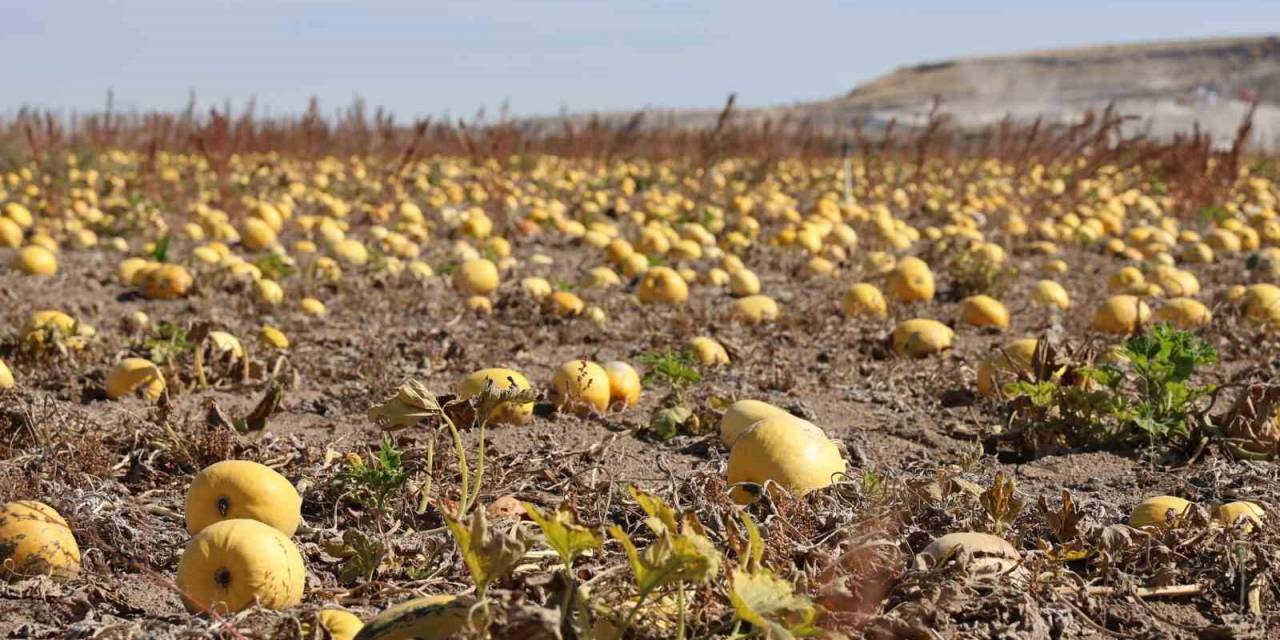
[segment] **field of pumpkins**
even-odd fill
[[[1274,159],[1192,137],[1169,143],[1118,139],[1106,118],[1064,131],[1006,128],[977,141],[931,130],[850,145],[809,132],[730,124],[707,132],[574,130],[534,139],[503,125],[479,127],[231,120],[215,112],[207,117],[91,120],[75,131],[20,119],[0,131],[0,637],[409,639],[464,638],[1264,638],[1280,633],[1280,381],[1280,174]]]

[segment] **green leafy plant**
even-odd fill
[[[254,263],[256,267],[260,270],[263,276],[275,281],[280,282],[290,277],[294,274],[294,269],[283,256],[275,252],[270,252],[258,258]]]
[[[1013,429],[1005,436],[1018,438],[1025,449],[1039,453],[1054,445],[1113,448],[1146,447],[1175,444],[1191,437],[1196,415],[1196,402],[1210,394],[1215,387],[1192,382],[1197,368],[1216,362],[1216,350],[1194,334],[1162,324],[1124,341],[1106,362],[1059,362],[1049,349],[1038,349],[1033,364],[1034,373],[1005,387]]]
[[[384,516],[388,515],[392,505],[401,496],[409,475],[403,463],[403,452],[395,447],[390,438],[384,435],[378,450],[367,463],[361,456],[349,456],[347,468],[339,475],[339,480],[355,502]]]
[[[168,252],[171,241],[171,236],[167,234],[155,241],[151,256],[155,262],[163,263],[167,262]]]
[[[1190,332],[1175,329],[1166,324],[1159,324],[1148,333],[1129,338],[1123,345],[1123,353],[1135,378],[1133,382],[1136,395],[1129,403],[1132,414],[1128,421],[1149,443],[1171,436],[1189,436],[1188,416],[1194,402],[1212,391],[1212,385],[1191,385],[1191,377],[1197,367],[1217,362],[1217,354],[1213,347]],[[1115,368],[1103,367],[1113,373]]]
[[[664,385],[680,400],[687,389],[701,382],[703,377],[696,367],[697,362],[693,354],[687,351],[677,353],[667,350],[662,351],[651,351],[640,355],[637,359],[647,369],[641,381],[647,386]]]
[[[196,343],[190,339],[188,330],[180,326],[167,321],[159,321],[151,334],[144,339],[143,346],[149,360],[158,365],[171,365],[177,358],[186,353],[195,351]]]
[[[355,585],[372,579],[386,556],[387,549],[384,543],[355,529],[348,529],[343,533],[342,542],[339,548],[334,550],[335,554],[343,559],[338,577],[341,583],[347,585]]]

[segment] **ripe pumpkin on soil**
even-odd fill
[[[367,622],[356,636],[356,640],[443,640],[454,637],[468,626],[475,602],[472,598],[447,595],[433,595],[404,602],[389,608]],[[477,615],[474,623],[482,626],[484,621]]]
[[[1007,328],[1009,324],[1009,313],[1005,306],[997,300],[985,295],[975,295],[965,298],[961,303],[961,319],[967,324],[977,327],[991,327],[1001,329]]]
[[[194,535],[217,522],[234,519],[250,519],[264,523],[291,537],[301,523],[301,498],[293,484],[273,469],[256,462],[244,460],[225,460],[208,466],[196,475],[186,494],[185,505],[187,533]]]
[[[1143,501],[1134,508],[1129,519],[1129,525],[1135,528],[1152,527],[1162,528],[1167,525],[1170,517],[1179,518],[1191,507],[1192,503],[1182,498],[1171,496],[1156,496]]]
[[[453,287],[462,294],[472,296],[486,296],[496,290],[499,284],[499,275],[497,267],[492,261],[482,258],[476,258],[462,263],[453,274]]]
[[[1056,281],[1045,279],[1037,282],[1034,286],[1031,293],[1031,300],[1036,304],[1044,306],[1053,306],[1065,311],[1070,305],[1070,299],[1065,289]]]
[[[1183,297],[1170,299],[1156,309],[1153,315],[1153,321],[1167,323],[1181,330],[1192,330],[1208,326],[1212,321],[1212,314],[1206,306],[1195,299]]]
[[[126,358],[115,365],[107,375],[106,384],[106,394],[110,399],[115,400],[128,396],[140,391],[145,398],[153,401],[159,399],[166,387],[164,376],[157,366],[151,361],[141,358]]]
[[[658,266],[648,269],[641,279],[637,292],[638,297],[641,302],[655,304],[678,305],[686,302],[689,294],[687,281],[677,272],[671,268]]]
[[[57,576],[69,576],[80,570],[81,554],[72,532],[66,520],[51,507],[38,501],[24,500],[7,503],[0,507],[0,576],[19,577],[46,574]]]
[[[767,295],[759,294],[738,299],[733,303],[734,316],[749,324],[755,325],[771,322],[777,319],[779,315],[779,309],[777,303]]]
[[[301,603],[306,579],[304,562],[297,548],[283,532],[256,520],[244,519],[230,519],[214,523],[200,531],[188,542],[178,566],[176,581],[187,609],[194,613],[210,610],[220,613],[238,612],[256,603],[267,609],[281,610]]]
[[[329,640],[353,640],[363,627],[364,623],[360,618],[351,612],[340,609],[323,609],[316,613],[315,622],[324,632]],[[309,623],[303,623],[302,628],[302,638],[308,638],[319,637]]]
[[[845,462],[836,445],[823,435],[818,435],[799,424],[805,421],[786,416],[767,416],[736,438],[730,453],[727,468],[727,482],[731,485],[746,483],[770,487],[775,496],[781,495],[780,489],[794,496],[801,496],[830,485],[834,477],[846,472]],[[740,504],[749,503],[759,496],[745,486],[734,486],[730,496]]]
[[[714,339],[706,336],[699,336],[690,340],[689,348],[701,365],[711,367],[729,364],[730,360],[728,353],[722,345]]]
[[[609,405],[611,388],[607,372],[596,363],[583,360],[574,360],[565,363],[556,370],[552,382],[552,399],[559,409],[568,409],[580,415],[585,415],[592,412],[604,413]]]
[[[185,296],[194,282],[190,273],[182,265],[166,264],[144,271],[141,275],[141,287],[144,297],[155,300],[171,300]]]
[[[1151,313],[1150,307],[1142,300],[1132,295],[1113,295],[1094,311],[1092,326],[1094,330],[1112,334],[1125,335],[1133,333],[1150,319]]]
[[[720,422],[719,429],[721,442],[731,448],[738,438],[756,424],[765,419],[780,416],[795,419],[797,427],[813,434],[825,437],[825,432],[815,425],[792,414],[784,409],[763,401],[748,399],[744,399],[736,402],[729,407],[723,415]]]
[[[883,295],[875,286],[867,283],[855,283],[844,295],[841,306],[845,314],[850,317],[864,316],[881,319],[887,318],[887,305]]]
[[[929,301],[933,299],[935,292],[935,283],[933,274],[928,265],[921,259],[912,256],[902,259],[889,273],[886,285],[887,290],[891,297],[902,303],[908,303],[918,301]]]
[[[951,348],[955,332],[949,327],[935,320],[918,318],[902,321],[896,326],[891,335],[891,343],[894,353],[900,356],[923,357],[941,352]]]
[[[524,375],[517,371],[505,368],[488,368],[476,371],[461,380],[457,389],[459,399],[466,400],[479,396],[490,382],[498,389],[531,389],[530,383]],[[516,404],[504,402],[493,409],[489,419],[494,423],[521,424],[527,421],[534,409],[534,402]]]
[[[28,275],[51,276],[56,274],[58,270],[57,259],[53,252],[46,248],[38,245],[31,245],[21,249],[15,257],[13,263],[13,268]]]
[[[610,406],[630,407],[639,401],[642,387],[640,375],[630,364],[620,361],[612,361],[606,363],[602,366],[608,378],[610,387]]]

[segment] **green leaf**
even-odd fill
[[[603,543],[602,537],[598,530],[581,525],[577,515],[568,502],[562,503],[553,516],[544,515],[536,506],[526,502],[522,503],[526,512],[540,529],[547,543],[562,559],[566,565],[570,565],[579,553],[591,549],[599,548]]]
[[[791,584],[766,570],[749,571],[737,569],[732,572],[730,600],[739,618],[766,632],[768,638],[791,638],[817,635],[820,631],[813,623],[817,616],[817,609],[808,598],[795,594]]]
[[[445,514],[444,519],[462,555],[477,588],[481,592],[494,581],[506,575],[524,555],[527,542],[518,535],[519,529],[514,529],[505,535],[495,532],[488,524],[484,509],[476,509],[466,521],[459,521]]]

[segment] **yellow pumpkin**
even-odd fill
[[[968,565],[963,568],[971,574],[991,576],[1010,574],[1020,561],[1020,555],[1014,546],[1002,538],[991,534],[976,532],[958,532],[944,535],[934,540],[921,552],[921,556],[931,559],[934,566],[951,558],[957,558],[963,555],[968,558]]]
[[[1031,367],[1037,343],[1036,339],[1029,338],[1011,341],[981,362],[977,372],[977,385],[979,393],[984,396],[996,395],[1002,388],[1001,383],[1016,380],[1020,374],[1031,374]]]
[[[1153,313],[1153,321],[1167,323],[1181,330],[1191,330],[1207,326],[1212,322],[1212,314],[1208,308],[1197,300],[1185,297],[1169,299]]]
[[[301,310],[307,315],[315,317],[324,317],[327,313],[327,308],[322,302],[314,298],[307,297],[301,300],[300,305]]]
[[[141,276],[141,287],[143,295],[148,299],[159,300],[169,300],[178,298],[186,295],[193,283],[193,279],[189,272],[181,265],[165,264],[145,271]]]
[[[260,329],[259,338],[264,344],[270,348],[282,350],[289,348],[290,344],[287,335],[279,329],[269,325],[265,325]]]
[[[5,362],[0,358],[0,390],[4,390],[14,388],[16,383],[12,372]]]
[[[775,496],[779,494],[778,488],[796,496],[801,496],[830,485],[834,477],[847,471],[845,462],[835,444],[823,435],[817,435],[802,425],[805,421],[786,416],[776,415],[765,417],[735,439],[727,464],[727,481],[732,486],[731,497],[740,504],[751,502],[758,496],[753,490],[739,483],[762,485],[769,483]]]
[[[935,283],[933,274],[928,265],[921,259],[912,256],[902,259],[889,273],[886,286],[890,296],[899,302],[904,303],[919,301],[929,301],[933,299],[935,292]]]
[[[248,519],[262,522],[291,537],[301,523],[301,497],[291,482],[273,469],[259,463],[245,460],[225,460],[208,466],[196,475],[186,494],[185,511],[187,532],[194,535],[217,522],[234,519]]]
[[[196,613],[210,610],[221,613],[235,613],[257,603],[267,609],[281,610],[298,604],[302,601],[305,583],[305,567],[301,554],[287,536],[269,525],[251,519],[231,519],[217,522],[203,529],[188,542],[178,566],[176,582],[187,610]]]
[[[255,298],[261,303],[267,305],[276,305],[283,301],[284,293],[280,285],[273,280],[264,278],[255,281],[254,286]]]
[[[359,617],[352,613],[341,609],[323,609],[316,613],[315,620],[316,625],[325,632],[325,636],[330,640],[353,640],[365,625]],[[313,632],[315,631],[310,624],[303,624],[303,638],[320,637]]]
[[[585,309],[585,303],[579,296],[567,291],[555,291],[548,296],[544,304],[546,310],[550,313],[560,317],[574,317],[582,314]]]
[[[1192,503],[1182,498],[1171,496],[1156,496],[1145,500],[1138,504],[1131,513],[1129,520],[1129,525],[1136,528],[1151,527],[1162,528],[1166,526],[1171,515],[1174,519],[1180,517],[1191,507]]]
[[[1108,280],[1108,290],[1114,293],[1133,291],[1137,286],[1145,284],[1145,276],[1140,270],[1132,266],[1128,266],[1122,268],[1110,276]]]
[[[646,303],[657,304],[678,305],[686,302],[689,294],[686,280],[676,271],[668,267],[659,266],[648,269],[642,277],[638,287],[637,294],[640,301]]]
[[[545,278],[539,277],[528,277],[521,280],[520,285],[523,291],[535,300],[541,301],[552,293],[552,286]]]
[[[1031,294],[1031,300],[1036,304],[1044,306],[1053,306],[1063,310],[1069,309],[1070,303],[1070,299],[1065,289],[1056,281],[1044,279],[1037,282],[1033,287]]]
[[[641,379],[638,373],[630,364],[620,361],[613,361],[605,363],[602,367],[608,377],[610,388],[610,406],[630,407],[638,402],[641,394]]]
[[[474,610],[475,600],[469,597],[457,597],[450,595],[435,595],[403,602],[389,608],[368,622],[356,636],[356,640],[444,640],[455,637],[473,622],[475,627],[485,627],[482,611]]]
[[[977,327],[992,327],[1002,329],[1008,328],[1009,322],[1009,313],[1005,306],[997,300],[985,295],[974,295],[961,300],[961,320],[968,324]]]
[[[144,397],[153,401],[160,398],[166,387],[164,376],[157,366],[151,361],[141,358],[126,358],[117,363],[108,374],[106,381],[106,393],[110,399],[115,400],[141,391]]]
[[[57,259],[53,252],[46,248],[38,245],[29,245],[18,252],[13,261],[13,268],[29,275],[51,276],[56,274],[58,270]]]
[[[459,399],[466,400],[479,396],[490,381],[496,389],[531,389],[530,384],[525,376],[517,371],[505,368],[488,368],[473,372],[461,380],[457,389]],[[534,403],[513,404],[509,402],[504,402],[493,409],[488,420],[494,423],[521,424],[527,421],[534,409]]]
[[[1242,525],[1247,531],[1251,531],[1255,525],[1260,525],[1266,514],[1262,507],[1253,502],[1245,501],[1236,501],[1219,505],[1214,512],[1214,518],[1217,523],[1226,527],[1234,526],[1242,519],[1247,523]]]
[[[738,297],[743,297],[757,295],[760,291],[760,284],[758,278],[755,273],[746,268],[742,268],[729,274],[729,287],[731,295]]]
[[[20,577],[43,574],[66,576],[79,572],[81,554],[69,525],[54,509],[40,502],[24,500],[7,503],[0,507],[0,575]]]
[[[887,317],[887,306],[884,296],[875,286],[867,283],[856,283],[846,292],[842,300],[842,308],[845,314],[850,317],[865,316],[882,319]]]
[[[462,263],[453,274],[453,284],[456,290],[463,294],[471,296],[486,296],[496,290],[499,284],[499,273],[496,265],[490,260],[483,258],[476,258]]]
[[[1256,322],[1269,322],[1280,309],[1280,287],[1266,283],[1248,285],[1239,295],[1239,302],[1243,306],[1247,317]]]
[[[140,282],[140,276],[147,268],[155,266],[144,259],[137,257],[132,257],[122,260],[117,267],[117,274],[121,284],[129,286],[137,286]]]
[[[1112,334],[1127,335],[1133,333],[1150,319],[1151,311],[1148,305],[1140,299],[1131,295],[1115,295],[1110,297],[1095,311],[1092,321],[1092,326],[1094,330]]]
[[[735,441],[755,424],[766,418],[781,416],[797,420],[796,426],[815,435],[821,435],[825,437],[825,433],[817,426],[796,416],[777,406],[759,400],[744,399],[736,402],[729,407],[721,418],[719,429],[720,437],[723,444],[732,448]]]
[[[729,364],[730,360],[728,353],[720,343],[711,337],[699,336],[690,340],[689,348],[701,365],[711,367]]]
[[[903,321],[896,325],[891,336],[892,350],[899,356],[923,357],[941,352],[951,348],[955,332],[949,327],[936,320],[917,318]]]
[[[258,218],[246,218],[241,234],[241,241],[249,251],[258,251],[272,248],[277,243],[276,232],[270,225]]]
[[[771,297],[761,294],[740,298],[733,303],[733,315],[748,324],[759,324],[771,322],[778,318],[779,312],[777,303]]]
[[[592,412],[603,413],[607,410],[610,400],[610,384],[607,372],[596,363],[583,360],[572,360],[561,365],[556,371],[552,380],[552,399],[559,409],[570,409],[582,416]]]
[[[600,266],[592,269],[588,274],[585,284],[586,287],[593,288],[613,288],[621,285],[621,279],[613,270],[606,266]]]

